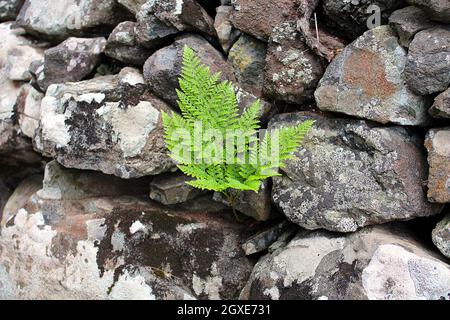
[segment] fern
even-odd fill
[[[187,175],[195,179],[186,183],[196,188],[220,192],[227,196],[234,209],[232,193],[249,190],[258,192],[264,179],[280,175],[278,169],[284,166],[286,161],[293,158],[294,154],[313,125],[314,121],[306,121],[296,126],[276,129],[271,132],[267,132],[262,140],[258,137],[261,104],[259,100],[254,101],[240,116],[236,94],[230,81],[219,82],[220,73],[212,74],[207,66],[202,64],[191,48],[185,46],[183,54],[183,65],[177,93],[181,116],[175,113],[162,115],[166,145],[172,158],[177,162],[179,169]],[[209,130],[213,130],[214,135],[210,134]]]

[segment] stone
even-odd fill
[[[432,234],[432,238],[433,242],[443,255],[447,257],[448,258],[450,258],[450,216],[448,213],[436,226],[434,230],[433,228]]]
[[[106,39],[102,37],[92,38],[78,38],[70,37],[57,46],[46,50],[44,60],[42,72],[37,74],[37,83],[42,91],[46,91],[51,84],[81,81],[93,72],[100,62],[101,54],[105,51]]]
[[[383,123],[393,123],[403,125],[425,125],[428,121],[428,100],[412,92],[406,84],[404,75],[406,60],[406,52],[399,44],[393,30],[388,26],[382,26],[368,31],[343,50],[332,62],[328,67],[315,93],[316,102],[319,109],[325,111],[337,112]]]
[[[313,53],[306,44],[302,35],[296,29],[295,23],[291,22],[287,22],[281,24],[274,28],[269,42],[266,60],[266,67],[264,75],[264,95],[275,100],[295,104],[300,104],[313,99],[315,89],[324,72],[323,63],[320,58]]]
[[[277,26],[287,21],[294,21],[298,18],[296,2],[291,0],[235,0],[232,1],[234,12],[233,10],[232,22],[235,27],[245,33],[267,42],[272,34],[272,30]]]
[[[422,8],[433,20],[445,23],[450,23],[450,3],[446,0],[407,0],[407,2],[411,4]]]
[[[251,273],[254,264],[247,259],[239,244],[249,235],[246,227],[233,221],[230,212],[220,212],[190,209],[186,210],[165,207],[140,197],[137,192],[132,196],[120,195],[110,196],[116,193],[112,184],[102,185],[103,195],[93,195],[90,189],[101,190],[95,186],[98,176],[89,178],[90,172],[79,172],[78,177],[72,169],[68,175],[61,167],[56,176],[46,177],[43,189],[33,194],[23,206],[17,210],[1,230],[0,241],[0,280],[0,287],[8,280],[10,290],[9,297],[20,299],[137,299],[151,300],[194,299],[236,299]],[[53,193],[56,186],[62,190],[72,190],[77,192],[76,200],[41,196]]]
[[[408,230],[400,226],[385,225],[366,228],[352,234],[342,235],[331,233],[325,231],[301,232],[285,247],[265,256],[257,263],[248,283],[241,294],[241,299],[263,300],[283,300],[287,299],[304,300],[435,300],[448,299],[450,292],[450,266],[441,258],[418,242]]]
[[[435,99],[434,103],[430,109],[429,108],[429,112],[433,117],[438,118],[450,118],[450,88],[438,95]]]
[[[225,60],[219,51],[218,51],[203,38],[196,35],[186,35],[180,37],[171,45],[156,51],[153,55],[149,57],[144,66],[144,77],[150,89],[153,93],[173,106],[177,105],[177,99],[176,89],[179,88],[178,79],[181,72],[183,51],[185,46],[188,46],[194,50],[200,59],[202,63],[210,67],[211,73],[222,72],[222,80],[227,80],[236,82],[231,66]]]
[[[307,119],[312,119],[316,121],[313,127],[306,137],[302,148],[295,154],[296,158],[288,161],[281,177],[273,177],[272,199],[277,206],[288,219],[307,229],[324,229],[340,232],[352,232],[362,227],[397,220],[406,220],[438,214],[443,206],[431,204],[427,201],[424,182],[427,178],[426,158],[422,151],[421,142],[418,137],[410,134],[402,127],[385,127],[359,120],[331,118],[306,112],[295,113],[278,115],[271,120],[269,128],[295,125]]]
[[[101,76],[87,81],[54,85],[50,86],[41,104],[41,120],[40,127],[34,141],[36,149],[46,156],[54,158],[64,167],[99,171],[126,179],[158,174],[174,169],[174,164],[167,154],[163,134],[161,111],[168,112],[172,110],[162,101],[147,92],[142,73],[132,68],[123,68],[118,75]]]
[[[193,0],[158,0],[154,1],[148,1],[140,7],[139,11],[136,15],[137,23],[135,30],[138,42],[150,48],[156,48],[169,37],[172,37],[181,32],[196,32],[204,34],[206,36],[215,36],[214,21],[197,1]]]
[[[29,40],[22,35],[26,34],[22,28],[14,29],[11,22],[0,23],[0,37],[2,40],[0,44],[0,78],[6,78],[13,81],[27,81],[31,79],[31,76],[29,70],[30,65],[33,61],[42,59],[43,55],[43,49],[35,45]]]
[[[44,94],[36,90],[35,88],[28,84],[24,84],[20,89],[19,95],[16,101],[16,110],[18,117],[18,121],[21,132],[27,137],[32,138],[35,136],[36,129],[39,127],[40,114],[40,110],[42,99],[44,98]]]
[[[427,95],[441,92],[447,89],[450,84],[450,66],[447,61],[450,61],[450,27],[446,26],[441,26],[429,29],[417,33],[410,45],[405,70],[405,75],[406,81],[409,87],[416,92],[422,95]]]
[[[217,7],[216,16],[214,22],[214,26],[220,43],[225,53],[228,53],[231,47],[240,35],[240,32],[233,27],[231,20],[233,10],[232,6],[222,6]]]
[[[195,188],[185,183],[192,179],[181,173],[174,173],[172,174],[165,174],[157,176],[151,181],[150,186],[150,198],[165,205],[172,205],[186,202],[195,198],[204,193],[206,193],[201,190]]]
[[[265,64],[266,50],[266,44],[250,36],[243,34],[231,48],[228,57],[228,61],[233,68],[235,74],[240,87],[248,92],[257,96],[261,96],[263,84],[263,77]]]
[[[106,55],[128,65],[138,66],[142,66],[150,55],[151,55],[152,51],[139,44],[136,38],[135,30],[136,22],[127,21],[121,23],[113,30],[108,39],[105,52]]]
[[[147,0],[117,0],[119,4],[120,4],[126,8],[135,15],[136,14],[138,13],[141,6],[147,2]]]
[[[123,17],[124,11],[119,9],[115,0],[69,0],[65,1],[55,0],[26,0],[17,18],[17,24],[25,29],[28,33],[54,41],[58,41],[63,40],[69,36],[74,36],[78,37],[87,36],[103,36],[107,34],[120,22],[127,17]]]
[[[428,199],[432,202],[445,203],[450,202],[450,128],[445,128],[441,129],[431,129],[427,134],[425,144],[428,151],[429,176],[428,179]]]
[[[428,17],[422,9],[412,6],[410,6],[394,11],[389,18],[389,24],[394,28],[397,33],[401,45],[408,48],[410,43],[416,34],[421,31],[427,29],[434,27],[436,25]]]
[[[353,1],[331,0],[323,0],[323,7],[324,17],[322,23],[326,23],[332,28],[341,32],[341,34],[352,40],[363,34],[368,28],[368,22],[372,23],[376,22],[373,18],[373,14],[380,14],[380,19],[379,23],[386,24],[391,13],[398,8],[401,8],[405,5],[404,0],[361,0]],[[374,5],[378,7],[376,11],[373,9]]]
[[[244,90],[238,86],[234,86],[240,114],[242,114],[255,100],[259,100],[261,108],[260,113],[260,120],[263,127],[268,121],[277,111],[277,107],[273,104],[250,93]]]
[[[15,20],[24,2],[24,0],[3,0],[1,1],[0,2],[0,21],[10,21]]]
[[[0,180],[0,222],[3,218],[4,214],[4,208],[7,203],[8,199],[10,196],[12,192],[11,188],[2,180],[4,179]],[[1,285],[0,287],[1,289]]]

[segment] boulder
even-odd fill
[[[134,14],[134,15],[138,13],[141,6],[147,2],[147,0],[117,0],[119,4],[120,4],[130,11],[130,12]]]
[[[287,162],[282,176],[273,178],[272,196],[275,203],[287,217],[291,221],[307,229],[324,229],[341,232],[352,232],[363,226],[383,223],[395,220],[405,220],[437,214],[442,210],[441,206],[428,203],[424,189],[427,176],[426,158],[422,151],[421,142],[416,136],[410,134],[403,127],[389,127],[379,126],[364,121],[330,118],[305,112],[279,115],[272,119],[269,128],[295,125],[307,119],[314,119],[316,122],[304,141],[303,147],[296,153],[296,158]]]
[[[176,89],[179,88],[178,79],[180,75],[182,66],[182,55],[185,46],[188,46],[194,50],[203,64],[208,65],[213,73],[222,72],[222,80],[228,80],[236,82],[231,66],[229,66],[219,51],[218,51],[203,38],[196,35],[186,35],[176,39],[176,41],[171,45],[156,51],[153,55],[149,57],[144,66],[144,77],[150,89],[153,93],[173,106],[176,106],[177,96]]]
[[[37,77],[37,83],[41,90],[45,92],[51,84],[71,82],[79,81],[84,79],[93,72],[100,62],[100,58],[105,49],[106,43],[106,39],[102,37],[92,38],[77,38],[71,37],[66,40],[57,46],[46,50],[43,64],[43,68],[41,72],[34,72]]]
[[[71,35],[76,37],[98,35],[104,36],[116,25],[122,20],[126,18],[122,16],[125,10],[119,10],[115,0],[69,0],[65,1],[55,0],[26,0],[17,18],[17,24],[25,29],[28,33],[55,41],[59,41],[64,39]]]
[[[428,199],[432,202],[445,203],[450,202],[450,128],[444,128],[442,129],[431,129],[428,133],[426,138],[425,145],[428,151],[429,176],[428,179]]]
[[[143,77],[138,70],[124,67],[119,74],[100,77],[85,81],[50,86],[41,104],[41,124],[35,139],[35,147],[45,156],[54,158],[65,167],[99,171],[125,178],[134,178],[162,173],[173,169],[174,164],[167,154],[163,136],[163,128],[160,113],[171,110],[165,103],[147,92]]]
[[[113,30],[108,39],[105,52],[106,55],[126,64],[137,66],[142,66],[150,55],[151,55],[152,51],[139,44],[136,38],[135,30],[136,22],[127,21],[121,23]]]
[[[302,300],[433,300],[448,299],[450,292],[450,266],[438,256],[424,247],[413,237],[409,231],[399,226],[386,225],[366,228],[352,234],[340,235],[323,231],[301,232],[285,247],[265,256],[257,263],[248,282],[241,295],[241,299],[283,300],[287,299]]]
[[[10,21],[15,20],[24,2],[24,0],[3,0],[1,1],[0,2],[0,21]]]
[[[224,52],[228,53],[231,47],[239,36],[240,32],[234,28],[231,22],[231,18],[232,16],[233,10],[232,6],[225,6],[223,5],[216,8],[216,16],[214,21],[214,25],[217,36]]]
[[[401,45],[407,48],[414,37],[420,31],[434,27],[436,23],[433,23],[422,9],[412,6],[410,6],[394,11],[389,18],[389,23],[396,31],[400,41]]]
[[[429,29],[417,33],[410,45],[405,70],[405,75],[408,86],[416,92],[422,95],[427,95],[441,92],[447,89],[450,84],[450,66],[447,61],[450,61],[450,26],[441,26]]]
[[[20,89],[19,95],[15,106],[18,119],[18,123],[21,131],[26,137],[31,138],[35,137],[35,130],[39,127],[40,113],[41,104],[44,94],[40,92],[30,85],[25,83]]]
[[[435,99],[434,103],[430,109],[429,108],[429,112],[433,117],[438,118],[450,118],[450,88],[438,95]]]
[[[121,195],[115,194],[118,190],[113,182],[97,185],[99,174],[70,170],[68,175],[60,166],[48,177],[55,165],[47,170],[43,188],[31,196],[25,204],[17,210],[1,230],[0,247],[0,288],[9,284],[9,298],[22,299],[123,299],[165,300],[178,299],[236,299],[252,271],[253,264],[245,256],[240,244],[248,235],[247,228],[234,222],[229,212],[223,212],[189,209],[170,209],[139,197],[135,189],[134,196],[126,196],[131,190]],[[104,181],[115,178],[105,175]],[[128,180],[127,186],[134,184]]]
[[[250,36],[242,34],[230,50],[228,57],[228,61],[233,68],[235,75],[240,87],[248,92],[257,96],[261,96],[263,85],[263,81],[266,53],[266,44]]]
[[[411,4],[422,8],[433,20],[445,23],[450,23],[450,3],[446,0],[407,0],[407,2]]]
[[[169,37],[172,37],[178,33],[183,32],[198,32],[208,36],[215,36],[214,21],[196,0],[158,0],[154,1],[148,1],[143,4],[136,15],[137,23],[135,30],[138,42],[150,48],[156,48]]]
[[[447,214],[436,226],[434,230],[432,232],[432,238],[433,242],[443,255],[444,255],[448,258],[450,258],[450,214]]]
[[[375,22],[370,18],[376,13],[373,9],[375,5],[379,8],[380,18],[380,23],[385,25],[388,20],[389,15],[396,9],[404,6],[404,0],[361,0],[353,1],[331,0],[324,0],[323,3],[324,21],[319,21],[319,23],[326,23],[336,30],[340,31],[343,35],[352,40],[363,34],[368,28],[368,22]]]
[[[324,111],[337,112],[379,122],[385,124],[390,122],[402,125],[425,125],[428,120],[428,100],[412,92],[406,84],[404,74],[406,59],[406,52],[400,45],[394,31],[388,26],[382,26],[368,31],[343,50],[332,62],[328,67],[315,93],[316,100],[318,108]]]
[[[321,59],[312,52],[306,44],[303,36],[297,31],[295,22],[285,22],[274,28],[269,42],[266,60],[266,67],[264,75],[264,95],[272,99],[294,104],[301,104],[312,99],[316,87],[324,72],[324,68]]]

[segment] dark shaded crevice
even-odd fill
[[[197,1],[207,12],[210,16],[214,19],[216,15],[216,8],[220,6],[221,6],[221,0],[197,0]]]

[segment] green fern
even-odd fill
[[[306,121],[296,126],[276,129],[271,132],[267,132],[262,140],[258,137],[258,131],[260,127],[259,119],[261,110],[261,104],[259,100],[254,101],[240,116],[235,90],[229,81],[219,82],[220,73],[212,74],[207,66],[202,64],[191,48],[185,46],[183,54],[183,65],[181,75],[179,80],[180,88],[177,92],[181,116],[175,113],[170,114],[162,113],[166,144],[171,156],[177,163],[180,170],[195,179],[187,183],[196,188],[220,192],[226,195],[233,205],[231,195],[239,191],[249,190],[258,192],[263,180],[271,177],[280,175],[278,169],[284,166],[286,161],[293,158],[295,152],[312,126],[314,121]],[[214,130],[214,135],[209,134],[210,130]],[[277,156],[273,156],[275,151]]]

